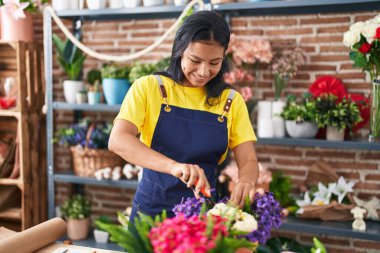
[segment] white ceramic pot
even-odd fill
[[[109,3],[109,7],[113,9],[123,8],[124,6],[123,0],[110,0]]]
[[[63,87],[64,95],[66,102],[74,104],[75,102],[76,104],[76,94],[84,89],[84,85],[83,81],[82,81],[67,80],[63,81]]]
[[[106,243],[108,242],[109,234],[108,232],[103,231],[95,229],[94,232],[94,237],[96,242],[99,243]]]
[[[71,2],[66,0],[62,1],[63,0],[53,0],[52,3],[52,5],[53,9],[57,11],[68,10],[71,8]]]
[[[70,0],[70,9],[73,10],[83,9],[84,7],[84,0]]]
[[[164,0],[143,0],[144,5],[145,7],[156,6],[164,5]]]
[[[124,0],[123,3],[124,3],[124,7],[127,8],[134,8],[140,6],[141,6],[141,0]]]
[[[326,138],[327,140],[336,141],[342,141],[344,140],[344,136],[345,132],[344,130],[340,131],[339,130],[337,127],[329,126],[327,126],[326,133]]]
[[[76,103],[78,104],[82,104],[87,103],[87,93],[82,91],[80,91],[76,93]]]
[[[186,5],[188,1],[186,0],[174,0],[174,4],[177,6]]]
[[[101,9],[105,8],[105,4],[106,4],[105,0],[88,0],[86,1],[87,3],[87,7],[90,9]]]
[[[286,120],[285,124],[286,126],[286,130],[290,137],[295,138],[314,138],[318,131],[318,126],[316,123],[303,121],[305,122],[298,122],[294,121]]]

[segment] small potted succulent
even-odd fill
[[[81,240],[87,238],[89,230],[90,222],[91,206],[91,202],[83,196],[79,194],[75,194],[65,201],[61,208],[62,215],[66,219],[67,223],[67,234],[70,239],[75,240]]]
[[[88,84],[90,85],[89,90],[87,94],[88,98],[88,103],[91,104],[97,104],[101,103],[101,93],[100,89],[102,77],[101,75],[101,71],[97,69],[92,69],[87,73],[87,77],[86,79]]]
[[[352,134],[352,130],[356,124],[363,120],[357,104],[349,99],[344,97],[340,100],[335,96],[331,94],[326,94],[321,96],[316,99],[316,121],[321,128],[326,127],[326,140],[336,140],[340,141],[344,140],[344,135],[346,128],[351,136]]]
[[[287,98],[287,103],[282,112],[281,115],[285,120],[285,124],[286,130],[290,137],[295,138],[314,138],[318,130],[318,126],[315,119],[316,112],[315,107],[315,102],[312,98],[310,94],[306,93],[299,102],[294,95],[289,95]]]
[[[100,222],[104,224],[112,224],[112,221],[110,217],[105,215],[100,215],[95,221],[94,227],[95,225],[94,233],[94,237],[96,242],[99,243],[106,243],[108,242],[109,234],[106,230],[102,229],[101,226],[98,225],[99,223]]]
[[[130,71],[130,66],[117,66],[112,64],[110,65],[104,65],[101,70],[101,73],[103,85],[103,90],[104,94],[107,104],[112,105],[121,104],[125,96],[129,89],[131,84],[128,79]]]

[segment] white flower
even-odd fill
[[[372,21],[375,23],[380,24],[380,14],[378,15],[375,17],[374,17]]]
[[[365,24],[364,22],[355,22],[357,23],[352,24],[349,29],[351,31],[356,35],[354,36],[359,36],[360,39],[360,35],[362,32],[363,28]]]
[[[356,35],[355,33],[351,31],[348,31],[344,33],[343,39],[343,43],[345,46],[350,48],[360,40],[360,35]]]
[[[233,207],[229,206],[228,206],[224,203],[218,203],[211,209],[207,212],[207,215],[210,216],[210,215],[221,216],[228,219],[232,218],[235,219],[235,216],[237,212],[237,209]]]
[[[317,196],[313,199],[312,203],[313,205],[317,205],[320,206],[329,204],[330,200],[331,199],[327,199],[319,196]]]
[[[331,184],[328,185],[328,189],[324,184],[320,183],[318,183],[318,190],[314,195],[314,196],[327,201],[327,203],[329,203],[331,198],[332,191],[335,187],[335,185]]]
[[[332,191],[334,194],[338,196],[338,203],[342,203],[342,201],[347,193],[349,192],[353,192],[353,189],[352,189],[355,184],[356,183],[352,181],[350,182],[348,184],[342,175],[338,180],[338,182],[336,186]]]
[[[238,220],[233,224],[232,229],[235,230],[249,233],[257,229],[258,225],[258,224],[254,217],[251,215],[245,212],[241,212],[239,216],[239,220]]]
[[[370,45],[374,40],[374,38],[376,34],[376,30],[379,26],[380,25],[376,23],[371,20],[367,20],[369,21],[366,21],[362,31],[362,35],[366,38],[367,41]]]
[[[11,14],[14,19],[17,20],[20,18],[25,18],[24,10],[27,6],[28,8],[29,3],[20,3],[20,0],[5,0],[3,1],[6,11],[10,14]]]
[[[311,203],[311,201],[310,196],[308,191],[306,191],[304,196],[304,200],[297,200],[296,202],[299,207],[300,207],[302,208],[298,209],[296,213],[298,214],[302,214],[304,210],[303,209],[302,207],[308,205],[312,204]]]

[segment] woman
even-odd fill
[[[239,170],[239,181],[231,195],[231,203],[242,206],[247,195],[253,200],[258,173],[258,164],[253,143],[256,139],[249,118],[246,106],[240,94],[231,89],[223,80],[223,74],[226,70],[225,53],[229,42],[230,34],[228,25],[218,13],[210,11],[199,11],[187,18],[177,32],[174,41],[169,69],[160,75],[153,75],[140,78],[133,84],[125,98],[120,111],[115,120],[109,143],[109,149],[131,163],[144,167],[143,175],[134,198],[131,218],[132,222],[137,210],[154,217],[166,208],[169,216],[173,216],[172,208],[187,197],[197,196],[202,187],[208,195],[211,189],[216,187],[216,167],[225,159],[228,147],[233,150]],[[140,133],[140,141],[136,136]]]

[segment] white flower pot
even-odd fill
[[[84,0],[70,0],[70,9],[73,10],[83,9],[84,7]]]
[[[105,0],[88,0],[86,1],[87,3],[87,7],[90,9],[101,9],[105,8],[105,4],[106,4]]]
[[[188,1],[186,0],[174,0],[174,4],[177,6],[186,5]]]
[[[344,140],[344,136],[345,132],[344,130],[340,131],[339,130],[337,127],[329,126],[327,126],[326,133],[326,138],[327,140],[336,141],[342,141]]]
[[[66,102],[73,104],[77,103],[76,102],[76,94],[84,89],[84,85],[83,81],[82,81],[67,80],[63,81],[63,87],[64,95]]]
[[[318,131],[318,126],[316,123],[308,122],[304,122],[300,123],[295,121],[286,120],[285,124],[286,126],[286,130],[290,137],[295,138],[314,138]]]
[[[124,0],[123,3],[124,3],[124,7],[127,8],[134,8],[140,6],[141,6],[141,0]]]
[[[59,0],[53,0],[52,2],[52,6],[55,11],[59,11],[68,10],[71,8],[71,2],[66,0],[65,1]]]
[[[156,6],[164,5],[164,0],[143,0],[144,5],[145,7]]]
[[[113,9],[123,8],[124,6],[123,0],[110,0],[109,3],[109,7]]]
[[[106,243],[108,242],[109,234],[108,232],[103,231],[95,229],[94,232],[94,237],[96,242],[99,243]]]

